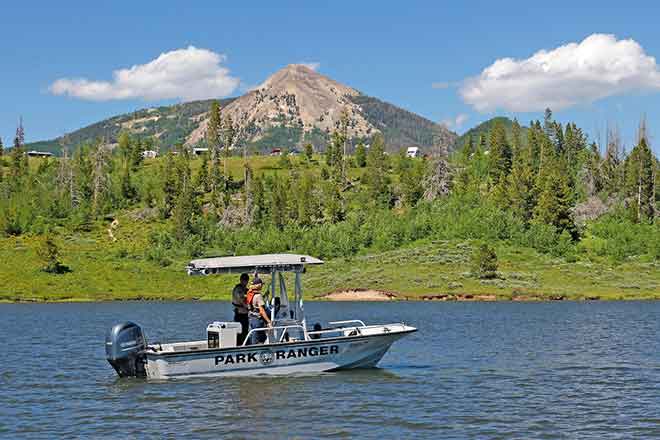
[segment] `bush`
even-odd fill
[[[472,271],[479,279],[492,279],[497,277],[498,262],[496,253],[494,249],[486,244],[480,244],[474,251],[472,255]]]
[[[59,261],[59,248],[53,239],[50,235],[44,235],[39,242],[36,251],[43,264],[42,271],[49,273],[60,274],[70,272],[70,269]]]

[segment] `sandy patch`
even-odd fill
[[[396,299],[396,293],[369,289],[356,289],[350,290],[337,291],[316,297],[319,299],[335,301],[388,301]]]

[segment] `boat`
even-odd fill
[[[309,266],[324,264],[322,260],[307,255],[287,254],[258,255],[208,258],[192,260],[186,268],[188,275],[197,276],[249,273],[270,274],[270,282],[265,298],[270,307],[271,327],[250,329],[243,344],[237,345],[240,323],[215,321],[206,326],[206,339],[193,341],[165,343],[148,343],[141,326],[131,321],[115,324],[107,334],[105,344],[107,360],[120,377],[140,377],[150,379],[171,379],[196,377],[305,374],[350,369],[375,367],[395,341],[418,330],[402,322],[397,323],[368,325],[358,319],[332,321],[323,326],[319,322],[309,329],[305,316],[302,286],[302,276]],[[293,273],[294,284],[291,299],[286,284],[286,273]],[[253,335],[265,333],[265,343],[253,343]]]

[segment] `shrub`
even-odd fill
[[[70,272],[70,269],[59,261],[59,257],[60,253],[59,248],[53,239],[50,235],[44,235],[39,242],[36,251],[43,264],[42,271],[49,273],[60,274]]]
[[[492,279],[497,277],[498,262],[496,253],[494,249],[486,244],[480,244],[474,251],[472,255],[472,271],[479,279]]]

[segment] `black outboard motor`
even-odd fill
[[[145,338],[141,328],[137,324],[130,322],[125,322],[113,326],[106,336],[106,357],[108,361],[116,371],[120,377],[146,377],[144,352],[147,346]]]

